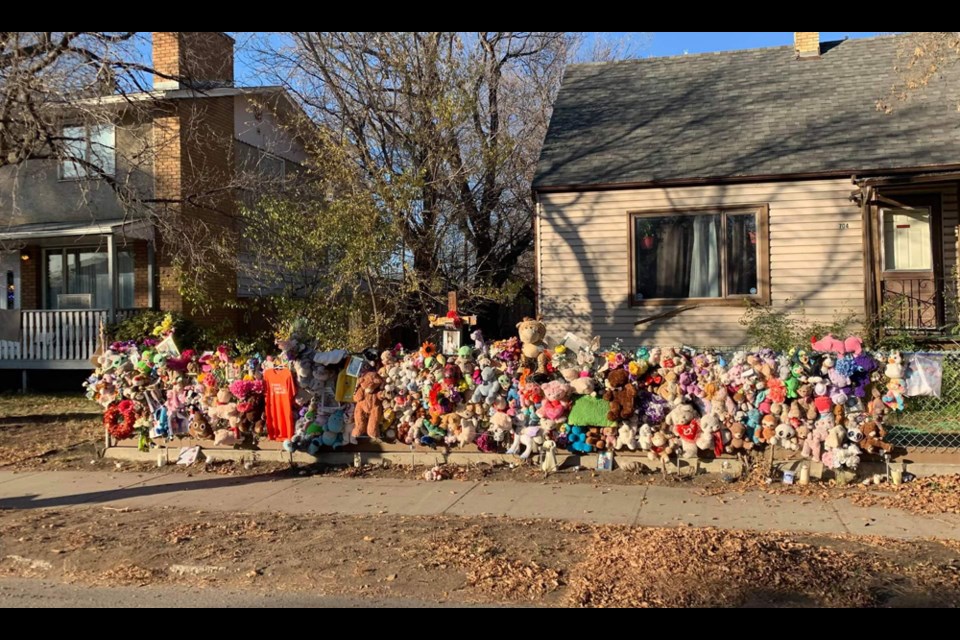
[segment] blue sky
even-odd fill
[[[686,53],[696,53],[788,45],[793,43],[793,32],[653,32],[645,35],[649,39],[648,46],[643,49],[640,56],[659,56],[680,55]],[[845,37],[858,38],[878,35],[878,32],[820,32],[821,41],[841,40]]]

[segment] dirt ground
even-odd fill
[[[0,576],[40,578],[82,585],[183,585],[254,590],[265,595],[281,590],[335,596],[388,597],[440,602],[533,604],[543,606],[928,606],[960,606],[960,547],[932,541],[903,542],[873,537],[837,537],[693,529],[668,529],[586,525],[554,521],[481,518],[372,516],[368,517],[182,513],[174,509],[79,509],[0,511]]]

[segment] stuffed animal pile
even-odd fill
[[[157,352],[155,340],[110,345],[87,384],[88,394],[107,409],[107,425],[117,437],[175,438],[189,435],[225,444],[252,445],[265,436],[263,369],[271,365],[292,370],[297,389],[295,434],[284,447],[314,453],[368,439],[424,447],[477,447],[480,451],[515,454],[524,459],[561,449],[583,454],[612,449],[644,453],[652,460],[741,455],[772,445],[835,468],[856,468],[862,455],[889,452],[884,421],[889,412],[903,409],[904,370],[899,353],[870,354],[857,337],[812,339],[809,347],[780,354],[768,349],[731,353],[661,347],[626,350],[618,343],[604,350],[597,339],[574,350],[563,344],[548,348],[547,327],[539,320],[527,319],[518,324],[519,337],[490,342],[474,331],[472,346],[462,346],[454,356],[442,356],[430,341],[409,352],[399,346],[378,354],[361,354],[362,368],[352,372],[352,391],[341,398],[333,388],[344,380],[347,351],[319,352],[294,328],[277,343],[282,352],[274,358],[236,359],[224,347],[204,354]]]

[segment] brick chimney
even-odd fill
[[[818,58],[820,55],[820,49],[819,32],[794,32],[794,36],[795,52],[798,58]]]
[[[191,88],[206,89],[233,85],[234,39],[222,32],[152,32],[153,64],[156,71],[153,81],[154,88],[160,90],[169,90],[183,88]]]

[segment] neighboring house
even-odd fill
[[[301,112],[287,93],[279,87],[233,87],[233,39],[220,32],[153,32],[154,88],[151,92],[93,98],[90,103],[107,116],[92,124],[65,120],[64,132],[77,155],[100,168],[105,177],[75,162],[40,159],[0,170],[0,275],[7,288],[0,310],[0,369],[87,368],[101,324],[147,308],[182,312],[205,324],[238,321],[235,305],[220,304],[243,294],[247,282],[231,269],[219,266],[208,293],[215,302],[212,313],[195,310],[181,295],[170,249],[166,250],[153,222],[173,219],[184,226],[184,242],[190,242],[188,231],[194,221],[203,221],[218,237],[231,223],[249,175],[281,176],[296,169],[305,158],[302,146],[286,125]],[[132,204],[117,194],[135,194]],[[16,331],[19,323],[20,340],[10,339]]]
[[[903,35],[820,43],[818,32],[795,33],[795,46],[571,66],[562,84],[535,177],[538,307],[545,320],[563,328],[636,344],[741,345],[746,339],[740,320],[749,302],[804,312],[808,319],[830,321],[837,312],[876,315],[883,304],[893,310],[886,327],[937,337],[955,320],[960,129],[955,79],[936,81],[886,113],[876,106],[897,84],[898,53],[907,43]]]

